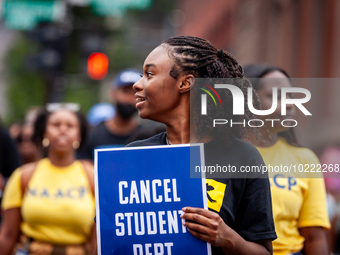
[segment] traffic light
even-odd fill
[[[29,68],[40,69],[38,70],[53,72],[62,72],[65,59],[64,58],[66,49],[67,39],[67,35],[61,31],[61,27],[55,24],[45,24],[41,23],[37,28],[33,30],[28,33],[29,38],[37,42],[39,46],[38,52],[34,54],[29,55],[26,60],[26,66]]]
[[[108,72],[109,60],[107,56],[103,53],[95,52],[96,53],[92,53],[88,58],[87,63],[87,71],[88,75],[91,79],[98,80],[105,78]]]

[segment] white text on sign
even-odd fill
[[[176,179],[163,179],[163,181],[159,179],[151,180],[151,186],[150,184],[150,180],[140,180],[138,187],[136,181],[131,181],[130,186],[127,181],[120,181],[118,185],[119,185],[119,200],[120,204],[147,203],[151,203],[151,200],[153,203],[170,202],[179,202],[180,198],[177,194],[177,190]]]
[[[150,243],[146,243],[145,246],[145,254],[143,252],[143,245],[141,244],[134,244],[133,247],[133,254],[135,255],[165,255],[165,254],[169,255],[173,254],[171,252],[171,248],[173,245],[172,241],[170,244],[170,242],[168,243],[159,243],[154,243],[153,245]],[[150,248],[153,249],[154,253],[150,252]],[[165,249],[164,247],[165,245]]]

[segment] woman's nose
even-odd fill
[[[60,125],[60,131],[62,132],[66,132],[68,130],[68,126],[66,125]]]
[[[143,78],[143,77],[133,85],[133,89],[136,91],[141,91],[143,88],[143,81],[142,83]]]

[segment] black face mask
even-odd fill
[[[126,120],[129,119],[137,112],[137,107],[136,109],[135,105],[129,104],[117,103],[116,106],[117,112],[122,118]]]

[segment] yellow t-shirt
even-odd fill
[[[38,241],[64,245],[86,243],[90,235],[94,221],[95,211],[95,202],[87,176],[81,162],[77,161],[66,167],[58,167],[52,164],[49,159],[42,159],[38,163],[36,168],[28,184],[25,195],[22,198],[21,183],[21,169],[19,168],[14,172],[7,183],[2,202],[2,209],[4,210],[12,208],[21,207],[22,220],[21,229],[24,234]]]
[[[324,181],[321,173],[319,178],[308,178],[308,173],[303,173],[307,178],[298,178],[292,169],[291,173],[282,171],[274,172],[268,172],[270,179],[272,197],[273,215],[276,231],[278,238],[273,241],[273,249],[275,255],[284,255],[297,252],[303,249],[304,237],[301,236],[298,229],[304,227],[318,226],[328,229],[330,225],[327,212],[326,201],[326,195]],[[312,151],[306,148],[295,147],[288,144],[284,138],[279,138],[277,142],[272,146],[268,147],[257,147],[265,162],[268,168],[276,166],[291,166],[302,164],[319,164],[318,159]],[[300,173],[299,177],[302,177]]]

